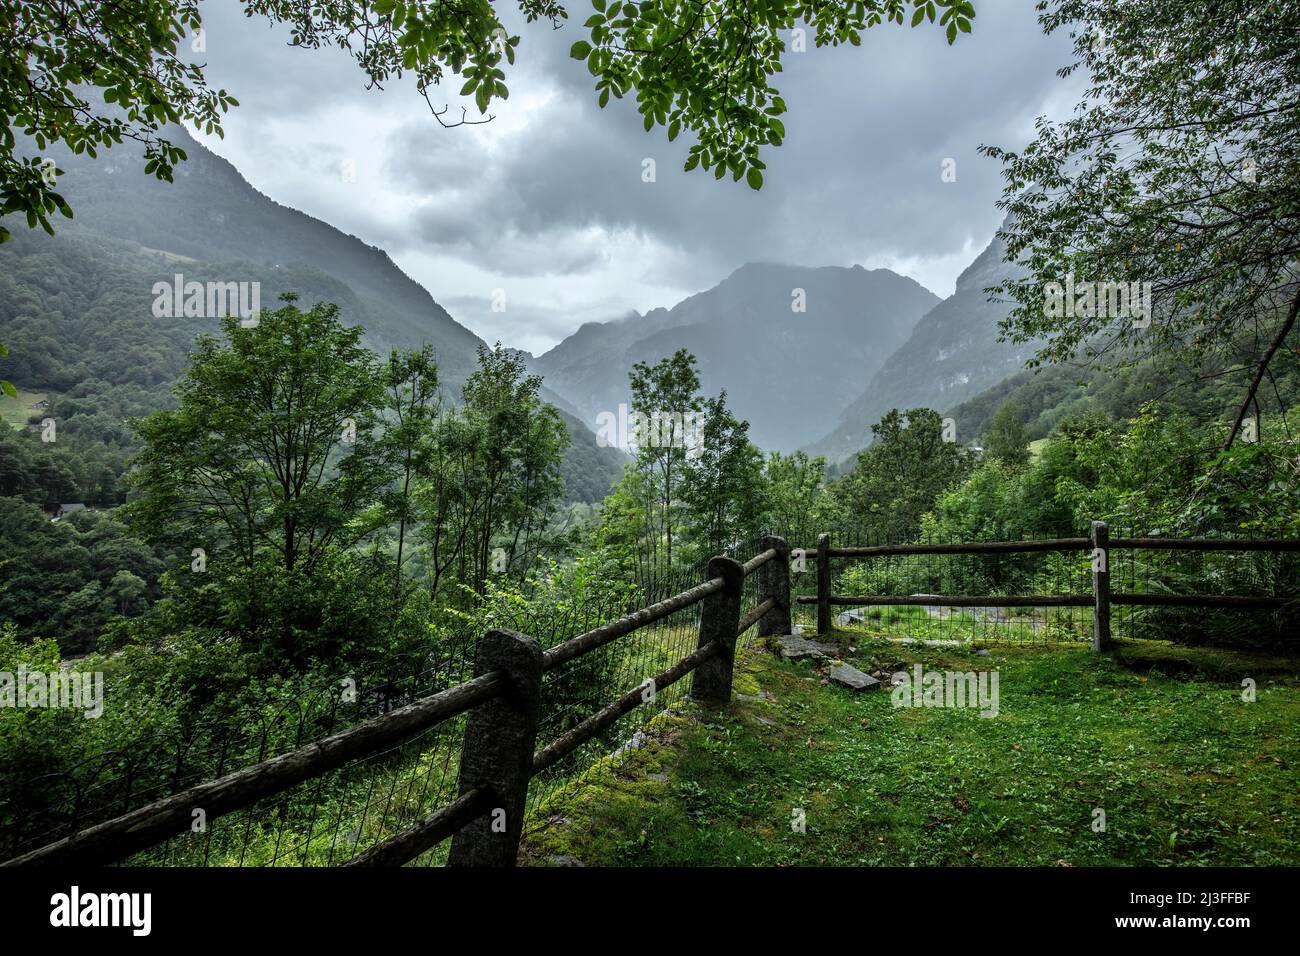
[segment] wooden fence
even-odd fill
[[[1110,553],[1115,550],[1130,549],[1197,551],[1300,551],[1300,540],[1176,538],[1143,537],[1110,539],[1107,522],[1093,521],[1090,537],[1017,541],[897,545],[831,548],[829,534],[819,535],[816,549],[797,549],[792,553],[797,560],[815,557],[817,594],[798,596],[796,603],[817,605],[817,632],[830,633],[832,606],[1073,607],[1093,608],[1093,648],[1099,652],[1111,644],[1110,609],[1112,605],[1263,609],[1277,609],[1300,604],[1299,598],[1249,595],[1113,593],[1110,587]],[[1091,552],[1091,593],[987,596],[957,595],[886,595],[848,596],[831,594],[831,558],[861,559],[926,554],[1012,554],[1033,552]]]
[[[478,642],[473,679],[289,752],[182,791],[9,860],[4,866],[59,864],[103,865],[117,862],[188,831],[198,809],[210,821],[338,769],[351,762],[373,756],[467,712],[456,798],[419,822],[351,858],[349,866],[394,866],[409,862],[450,837],[449,866],[513,866],[522,834],[529,781],[669,686],[692,674],[691,697],[717,705],[730,701],[736,644],[740,636],[756,626],[760,636],[790,633],[790,549],[784,539],[768,535],[760,543],[760,553],[744,564],[725,556],[710,560],[705,582],[543,651],[534,638],[509,630],[492,630]],[[559,669],[599,648],[697,603],[702,603],[696,650],[536,750],[544,674]],[[742,590],[747,577],[759,573],[757,606],[742,616]]]

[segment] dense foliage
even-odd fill
[[[1300,3],[1245,0],[1051,0],[1038,5],[1046,32],[1067,32],[1074,40],[1074,58],[1060,74],[1084,73],[1090,83],[1073,116],[1062,123],[1040,120],[1035,139],[1024,150],[985,149],[1004,163],[1005,195],[1000,204],[1012,214],[1002,232],[1010,258],[1027,266],[1027,274],[1002,281],[995,289],[1017,304],[1002,329],[1015,342],[1046,340],[1038,360],[1061,362],[1078,355],[1105,362],[1155,356],[1173,358],[1185,379],[1200,374],[1230,374],[1237,386],[1232,423],[1222,442],[1227,447],[1238,437],[1256,396],[1283,358],[1300,309],[1300,224],[1295,213],[1300,192],[1300,159],[1294,146],[1300,131]],[[1053,311],[1044,304],[1048,283],[1149,283],[1151,311],[1141,318],[1082,295],[1066,309]]]

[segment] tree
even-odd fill
[[[912,409],[902,414],[894,408],[873,427],[874,443],[858,454],[854,470],[837,483],[834,490],[841,521],[854,530],[869,529],[879,540],[891,542],[908,540],[919,532],[923,515],[930,510],[941,493],[964,479],[973,466],[973,457],[966,448],[944,438],[943,420],[932,409]]]
[[[659,569],[658,545],[664,545],[663,568],[672,568],[674,534],[682,506],[680,485],[690,444],[699,441],[697,426],[703,405],[698,395],[700,386],[695,357],[683,348],[651,366],[643,362],[636,363],[629,375],[632,412],[639,416],[635,467],[645,475],[645,487],[654,495],[648,511],[654,528],[649,565]]]
[[[6,380],[0,379],[0,393],[7,395],[11,398],[17,399],[17,391],[14,385]],[[0,342],[0,358],[4,358],[8,357],[8,351],[4,344]],[[0,424],[4,418],[0,415]]]
[[[809,458],[803,451],[797,451],[788,457],[778,452],[771,452],[765,467],[764,482],[768,523],[773,532],[783,537],[794,547],[810,547],[814,542],[827,508],[825,487],[826,463],[824,457]]]
[[[1243,384],[1223,448],[1230,448],[1278,359],[1295,360],[1287,348],[1300,310],[1300,151],[1300,60],[1295,56],[1300,0],[1263,3],[1243,0],[1055,0],[1039,5],[1045,32],[1069,31],[1074,40],[1073,60],[1059,72],[1065,77],[1083,69],[1091,80],[1072,118],[1059,124],[1040,119],[1036,139],[1022,152],[982,147],[1004,163],[1005,195],[999,204],[1011,213],[1002,231],[1009,259],[1024,262],[1029,274],[1002,282],[992,290],[1017,304],[1001,328],[1015,342],[1046,339],[1033,364],[1065,361],[1082,352],[1091,362],[1157,356],[1183,365],[1188,380],[1198,375],[1237,375]],[[1149,318],[1083,298],[1064,311],[1045,307],[1047,284],[1068,279],[1093,283],[1151,283]]]
[[[726,394],[724,390],[717,398],[705,400],[703,431],[699,450],[685,460],[683,499],[687,507],[687,530],[694,544],[697,559],[705,559],[724,552],[742,540],[758,534],[763,508],[762,454],[748,439],[749,423],[735,418],[726,405]]]
[[[505,570],[521,582],[549,539],[550,525],[564,490],[558,467],[569,436],[556,411],[539,400],[540,377],[527,375],[522,358],[498,344],[492,349],[478,347],[478,367],[462,388],[462,408],[442,411],[435,426],[430,453],[419,484],[417,503],[427,555],[430,592],[436,597],[449,573],[476,593],[482,593],[485,581],[501,567],[494,558],[496,547],[505,560]]]
[[[438,372],[431,345],[416,351],[392,350],[386,370],[385,411],[391,420],[383,438],[400,472],[388,496],[389,507],[398,521],[398,530],[395,575],[395,593],[401,594],[404,549],[408,524],[413,518],[413,483],[427,473],[436,453],[434,448],[435,430],[440,417],[441,403],[438,387]]]
[[[1028,434],[1020,419],[1019,411],[1012,402],[1006,401],[999,408],[990,422],[986,433],[984,445],[986,456],[1014,467],[1024,466],[1030,459],[1030,452],[1028,446]]]
[[[503,546],[513,578],[522,582],[541,558],[544,549],[559,545],[552,528],[565,491],[565,483],[560,471],[563,453],[570,443],[569,434],[556,410],[538,399],[535,389],[530,386],[526,406],[525,430],[522,436],[523,440],[513,467],[513,488],[502,511],[504,522]]]
[[[335,305],[322,303],[303,313],[293,303],[295,296],[286,293],[284,308],[261,315],[256,327],[244,328],[237,316],[223,319],[225,340],[201,336],[190,366],[176,386],[178,408],[155,413],[137,426],[144,444],[131,477],[140,497],[126,506],[130,519],[144,534],[176,544],[185,554],[198,547],[210,555],[224,552],[249,570],[266,551],[285,572],[308,571],[332,548],[345,548],[373,532],[380,519],[369,512],[390,478],[376,434],[384,381],[371,353],[360,345],[361,328],[344,328]]]
[[[599,520],[591,532],[593,550],[607,555],[623,575],[648,582],[655,571],[653,561],[658,555],[658,538],[652,512],[653,494],[647,486],[646,475],[630,464],[601,504]]]
[[[393,592],[395,565],[382,549],[356,547],[376,540],[394,521],[386,495],[401,473],[381,427],[386,378],[374,355],[359,344],[364,330],[342,326],[335,305],[322,302],[304,313],[286,293],[282,309],[261,313],[251,328],[236,316],[223,320],[224,337],[202,336],[176,388],[177,408],[154,413],[136,426],[143,444],[129,479],[138,496],[123,507],[132,526],[148,539],[173,546],[184,562],[163,577],[163,598],[129,629],[130,643],[155,643],[179,635],[209,649],[236,647],[240,667],[251,673],[282,673],[286,668],[304,670],[321,661],[359,665],[428,635],[418,607]]]
[[[475,438],[476,465],[474,478],[479,505],[471,523],[470,573],[464,578],[478,592],[491,569],[494,538],[500,537],[508,568],[517,557],[536,557],[536,536],[545,530],[561,498],[564,486],[558,470],[563,448],[568,444],[567,432],[556,411],[538,399],[541,377],[527,374],[522,356],[497,343],[493,349],[478,347],[478,367],[463,386],[464,416]],[[513,571],[518,575],[526,569],[516,566]]]
[[[696,135],[684,168],[712,169],[719,180],[728,172],[758,190],[763,183],[761,148],[783,142],[785,102],[770,81],[780,71],[786,44],[781,34],[804,25],[814,33],[816,46],[859,45],[861,31],[885,21],[903,24],[908,4],[902,0],[862,0],[858,2],[803,0],[764,0],[739,6],[723,0],[631,4],[608,0],[592,0],[596,13],[585,22],[591,39],[574,42],[570,55],[585,62],[594,79],[601,106],[634,90],[645,130],[667,125],[669,141],[685,128]],[[975,9],[967,0],[912,0],[911,26],[938,18],[951,44],[960,32],[970,32]]]
[[[51,232],[50,214],[72,215],[71,207],[55,190],[58,170],[37,158],[17,155],[15,128],[31,137],[39,151],[56,141],[89,156],[129,139],[145,145],[145,172],[168,181],[186,153],[162,135],[165,125],[186,123],[220,136],[222,115],[239,103],[225,91],[208,88],[202,66],[182,59],[184,45],[202,51],[199,0],[0,0],[0,214],[19,213]],[[671,140],[684,128],[697,136],[685,165],[746,177],[754,189],[762,185],[760,148],[782,142],[784,103],[770,80],[781,68],[785,33],[801,22],[814,31],[816,45],[860,44],[860,31],[884,21],[902,24],[908,0],[766,0],[738,6],[719,0],[650,0],[637,4],[592,0],[594,11],[585,24],[591,38],[574,43],[571,55],[585,61],[594,78],[601,106],[634,91],[647,128],[666,127]],[[292,45],[312,49],[334,47],[348,51],[376,88],[409,73],[436,119],[444,126],[469,122],[466,112],[449,123],[430,95],[449,74],[465,78],[459,95],[472,96],[481,117],[495,100],[508,97],[505,68],[513,63],[520,37],[508,35],[489,0],[449,4],[428,0],[243,0],[244,13],[289,26]],[[975,12],[969,0],[911,0],[913,26],[937,19],[951,44],[959,32],[969,32]],[[557,0],[516,0],[527,21],[546,20],[556,29],[569,14]]]
[[[147,590],[147,583],[142,579],[128,570],[123,569],[114,574],[106,589],[107,598],[111,601],[119,614],[126,615],[143,603]]]

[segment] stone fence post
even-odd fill
[[[775,549],[778,555],[759,569],[758,600],[760,604],[769,598],[773,600],[773,608],[764,615],[758,624],[758,637],[787,635],[791,633],[790,547],[782,536],[764,536],[760,543],[760,552]]]
[[[718,556],[709,560],[708,578],[722,577],[724,581],[723,589],[704,598],[697,647],[702,647],[716,640],[721,648],[720,652],[699,665],[693,673],[691,696],[700,701],[718,704],[728,703],[731,699],[735,650],[740,614],[744,576],[743,565],[728,557]]]
[[[501,695],[470,711],[463,740],[458,787],[460,797],[480,787],[492,793],[492,809],[453,835],[447,866],[515,866],[521,835],[538,727],[541,700],[542,652],[535,639],[510,630],[492,630],[481,639],[476,652],[475,677],[497,670],[504,671],[509,685]]]

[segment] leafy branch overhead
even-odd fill
[[[145,172],[167,182],[186,153],[165,137],[166,126],[184,124],[220,137],[222,116],[239,103],[226,90],[208,88],[202,62],[204,50],[199,0],[0,0],[0,216],[16,214],[52,233],[52,215],[72,216],[72,208],[56,189],[61,171],[47,158],[20,155],[17,132],[28,136],[42,154],[54,142],[91,156],[129,139],[144,145]],[[911,23],[938,22],[952,43],[959,32],[969,32],[974,10],[969,0],[753,0],[735,7],[715,0],[657,0],[620,4],[593,0],[594,14],[585,22],[591,36],[571,48],[596,76],[600,105],[634,90],[647,127],[666,126],[672,140],[685,128],[697,134],[685,167],[713,168],[719,179],[728,170],[757,189],[762,183],[760,146],[781,144],[786,105],[770,82],[786,49],[781,33],[806,23],[818,45],[859,44],[861,30],[886,20]],[[489,0],[243,0],[244,13],[287,26],[292,45],[309,49],[332,47],[350,52],[374,89],[407,74],[443,127],[489,121],[492,101],[507,99],[506,69],[513,64],[520,37],[509,35]],[[558,0],[516,0],[527,22],[546,20],[556,29],[569,15]],[[450,103],[432,98],[449,73],[462,81],[454,92],[473,99],[480,118],[471,120],[468,109],[449,119]],[[10,234],[0,225],[0,243]]]
[[[1060,75],[1086,74],[1089,85],[1072,115],[1060,122],[1039,119],[1035,139],[1020,151],[985,146],[982,151],[1004,163],[1007,255],[1027,268],[1021,277],[1001,281],[993,292],[1016,306],[1001,327],[1007,339],[1038,344],[1037,362],[1166,360],[1203,376],[1235,375],[1242,387],[1223,446],[1230,447],[1262,389],[1277,390],[1277,376],[1300,315],[1300,80],[1297,34],[1300,1],[1222,0],[1210,16],[1202,0],[1059,0],[1039,7],[1044,32],[1066,34],[1073,40],[1074,57]],[[1044,309],[1044,287],[1072,275],[1079,280],[1151,283],[1154,316],[1148,324],[1085,309],[1061,317]]]
[[[910,17],[911,26],[938,21],[951,45],[961,31],[969,34],[975,11],[969,0],[837,0],[752,0],[738,6],[721,0],[644,0],[640,3],[592,0],[595,12],[584,22],[591,38],[573,43],[570,56],[585,62],[595,81],[601,107],[634,91],[646,131],[665,126],[672,141],[685,129],[695,134],[697,141],[689,149],[685,169],[712,169],[719,180],[729,171],[736,181],[744,176],[751,187],[761,189],[765,164],[760,157],[760,147],[780,145],[785,136],[786,103],[770,80],[780,71],[787,46],[784,35],[804,24],[816,46],[860,45],[862,31],[885,21],[901,24]]]

